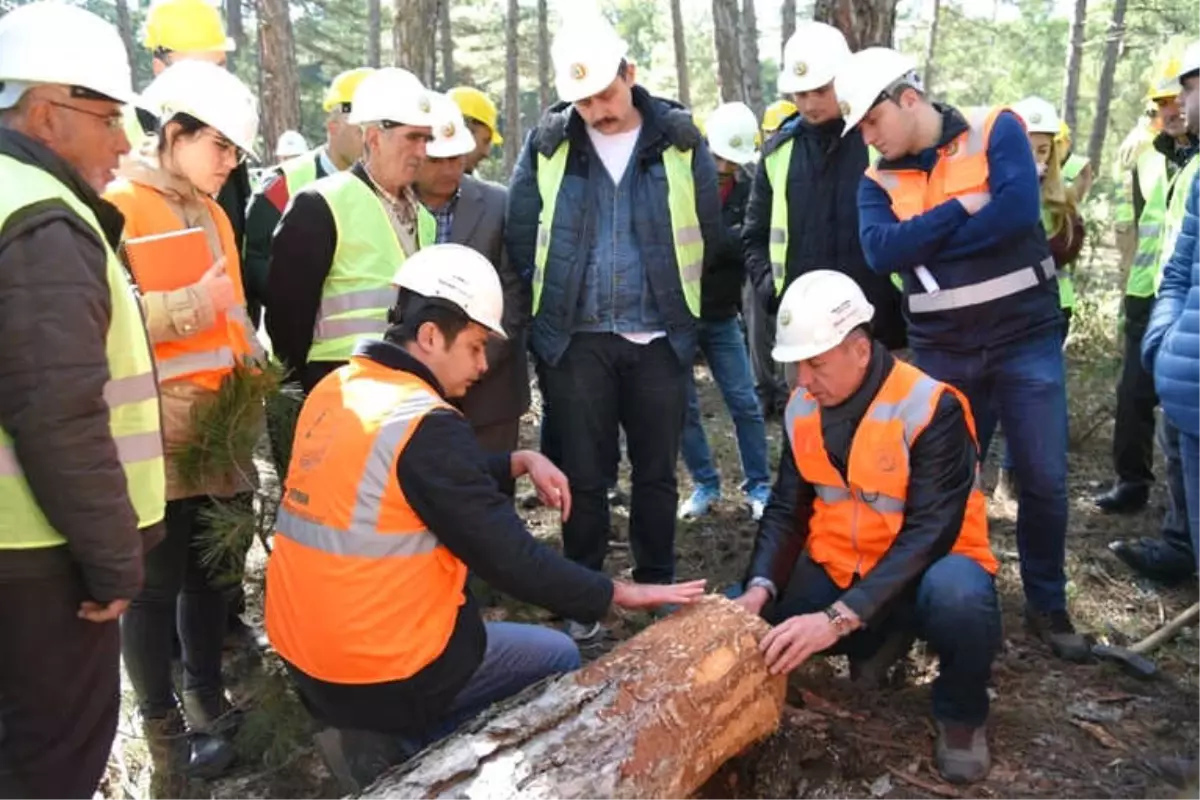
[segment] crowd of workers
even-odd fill
[[[249,634],[204,548],[217,509],[253,506],[259,478],[250,454],[198,470],[187,453],[204,409],[237,400],[230,387],[265,358],[262,334],[304,401],[293,431],[266,420],[260,398],[235,411],[270,439],[282,488],[266,575],[265,632],[307,710],[324,728],[317,740],[334,773],[357,788],[492,704],[547,676],[576,669],[612,606],[668,612],[705,592],[705,580],[676,583],[675,520],[708,514],[722,491],[699,412],[693,365],[702,353],[735,425],[746,510],[760,525],[744,580],[726,594],[773,625],[761,647],[772,672],[789,673],[818,652],[847,654],[853,680],[876,686],[919,636],[941,662],[932,690],[936,767],[947,780],[972,783],[988,775],[988,681],[1002,632],[980,464],[999,425],[1006,445],[1000,485],[1018,504],[1016,532],[1028,630],[1061,659],[1087,661],[1091,645],[1067,610],[1067,404],[1063,346],[1076,297],[1072,276],[1086,234],[1079,207],[1094,177],[1051,103],[1033,96],[1006,106],[962,110],[929,99],[913,58],[882,46],[853,53],[836,27],[805,21],[785,45],[778,93],[762,124],[742,103],[723,104],[698,127],[689,109],[645,90],[616,30],[599,18],[566,19],[551,49],[558,98],[526,138],[507,188],[472,176],[500,138],[495,105],[474,87],[435,93],[403,68],[355,69],[334,78],[324,99],[327,141],[311,151],[293,130],[278,141],[279,165],[252,183],[246,159],[257,157],[258,101],[224,65],[230,45],[218,12],[203,0],[158,0],[144,32],[156,76],[139,97],[117,29],[81,8],[39,1],[0,16],[0,642],[0,792],[7,796],[90,797],[103,773],[117,725],[123,659],[153,761],[155,796],[180,796],[187,778],[220,776],[232,765],[239,716],[222,686],[221,649],[230,633]],[[1117,483],[1095,502],[1103,512],[1130,513],[1148,501],[1157,404],[1171,500],[1161,537],[1114,543],[1114,552],[1135,570],[1166,581],[1196,575],[1200,391],[1200,268],[1196,267],[1200,42],[1163,69],[1149,95],[1155,115],[1121,147],[1129,200],[1117,228],[1129,266],[1114,454]],[[631,582],[605,576],[612,490],[623,450],[630,461]],[[468,576],[562,617],[564,628],[484,621]],[[531,537],[513,505],[514,482],[524,475],[562,521],[562,554]],[[519,422],[530,406],[530,364],[542,398],[541,452],[519,449]],[[787,446],[773,478],[767,462],[766,420],[781,417]],[[681,453],[694,489],[681,503],[675,474]]]

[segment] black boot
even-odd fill
[[[224,773],[234,761],[235,753],[232,740],[240,723],[240,715],[225,698],[222,692],[197,692],[185,691],[183,698],[184,711],[191,728],[187,771],[190,776],[205,779],[212,779]]]
[[[316,734],[313,739],[318,752],[337,781],[342,792],[354,795],[360,794],[388,768],[409,758],[416,752],[397,737],[371,731],[328,727]]]
[[[1117,482],[1110,490],[1094,498],[1094,504],[1104,513],[1129,514],[1141,511],[1147,504],[1149,496],[1149,486],[1145,484],[1138,484]]]
[[[1148,578],[1171,586],[1192,579],[1195,574],[1195,563],[1192,554],[1173,546],[1169,541],[1143,537],[1135,540],[1120,540],[1110,543],[1109,548],[1119,559],[1134,571]]]
[[[1084,636],[1076,632],[1068,613],[1064,610],[1040,612],[1026,607],[1025,618],[1027,629],[1050,647],[1053,653],[1061,659],[1077,663],[1084,663],[1091,660],[1091,642]]]

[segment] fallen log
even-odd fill
[[[486,798],[687,797],[700,787],[723,763],[778,727],[785,698],[786,678],[769,675],[757,645],[768,625],[722,597],[710,596],[652,626],[579,671],[532,688],[382,776],[361,796],[370,798],[453,797]]]

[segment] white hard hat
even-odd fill
[[[256,155],[255,143],[259,122],[257,102],[249,88],[231,72],[211,62],[187,59],[177,62],[168,67],[153,80],[143,94],[144,104],[158,115],[163,125],[178,114],[187,114],[214,128],[247,154]]]
[[[772,351],[772,359],[782,363],[792,363],[813,358],[838,346],[852,330],[871,321],[875,310],[855,281],[845,274],[831,270],[817,270],[801,275],[785,290],[778,309],[775,345]]]
[[[1184,77],[1200,72],[1200,41],[1196,41],[1189,45],[1185,51],[1181,63],[1178,78],[1181,83]]]
[[[38,2],[18,7],[0,17],[0,109],[14,107],[26,90],[40,84],[59,84],[86,90],[125,104],[138,101],[133,89],[128,55],[117,28],[81,7],[54,2]]]
[[[427,144],[426,152],[428,157],[442,159],[454,158],[472,152],[477,146],[473,135],[467,125],[458,104],[447,95],[439,93],[430,93],[432,108],[434,140]]]
[[[585,14],[567,21],[556,35],[551,51],[557,92],[562,101],[573,103],[604,91],[616,78],[621,61],[626,57],[628,47],[608,21],[598,14]]]
[[[422,249],[405,260],[393,277],[393,284],[427,298],[440,298],[456,305],[472,320],[488,329],[497,336],[507,339],[502,323],[504,299],[501,284],[495,268],[488,259],[474,249],[458,244],[445,243],[433,245]]]
[[[923,85],[916,71],[917,66],[915,58],[889,48],[871,47],[853,54],[843,62],[835,81],[835,87],[845,124],[843,136],[855,128],[874,105],[880,94],[902,80],[917,89],[923,90]]]
[[[1011,108],[1023,121],[1028,132],[1055,135],[1059,134],[1061,122],[1057,111],[1051,102],[1039,97],[1030,96],[1014,104]]]
[[[825,23],[813,21],[805,21],[797,24],[796,32],[788,39],[783,52],[783,63],[778,80],[778,90],[782,95],[815,90],[833,82],[842,64],[850,55],[850,50],[844,36],[840,30]]]
[[[754,160],[756,156],[756,138],[758,134],[758,123],[754,112],[743,102],[732,102],[720,105],[708,118],[705,124],[705,131],[710,149],[716,156],[739,165],[744,165]]]
[[[309,151],[309,146],[303,135],[297,131],[293,130],[287,130],[280,135],[275,151],[275,156],[281,158],[293,157],[302,155]]]
[[[433,127],[431,94],[414,74],[401,68],[390,67],[376,70],[361,81],[354,93],[348,120],[352,124],[365,124],[385,121],[420,127]]]

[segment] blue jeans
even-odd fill
[[[987,719],[989,707],[987,688],[991,666],[1001,644],[1001,617],[993,577],[973,559],[952,553],[931,564],[913,588],[906,591],[883,617],[839,641],[829,652],[846,655],[855,660],[870,658],[892,632],[905,628],[927,642],[939,659],[939,674],[932,687],[933,715],[940,720],[978,726]],[[836,585],[822,568],[805,554],[800,557],[780,600],[763,611],[766,618],[773,626],[793,616],[821,611],[840,598],[845,591]]]
[[[417,741],[411,742],[413,752],[452,733],[460,726],[493,704],[512,696],[543,678],[576,670],[580,665],[579,650],[571,638],[561,631],[537,625],[502,622],[485,623],[487,642],[483,661],[447,710],[444,720]]]
[[[976,422],[981,456],[986,453],[997,422],[1005,428],[1019,492],[1016,531],[1023,587],[1028,605],[1039,613],[1066,609],[1064,564],[1067,523],[1067,411],[1064,362],[1059,331],[1051,331],[1034,337],[966,354],[914,347],[915,364],[932,377],[955,386],[967,396]]]
[[[1187,512],[1193,554],[1200,554],[1200,541],[1198,541],[1198,528],[1200,528],[1200,440],[1190,434],[1179,432],[1179,443],[1186,498]]]
[[[770,479],[764,418],[755,389],[745,339],[736,316],[725,320],[702,321],[700,325],[699,344],[734,423],[744,480],[741,487],[745,492],[770,486]],[[720,477],[715,467],[700,418],[699,402],[694,380],[688,380],[687,408],[680,450],[695,486],[719,490]]]

